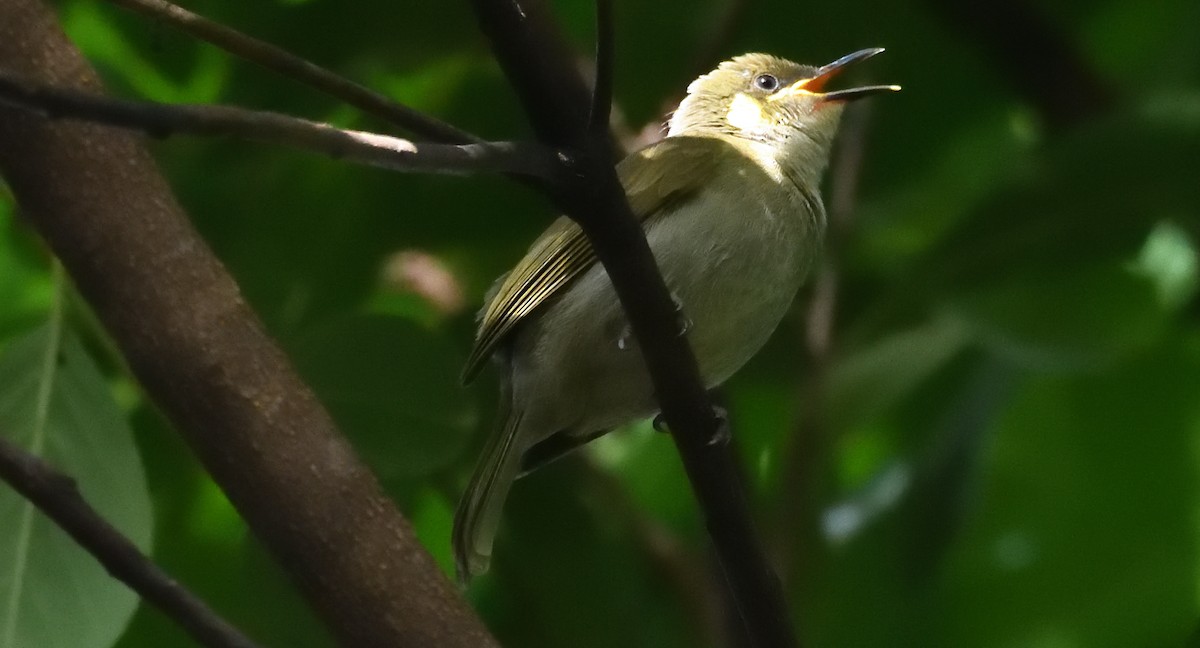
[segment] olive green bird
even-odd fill
[[[895,86],[870,86],[827,92],[824,85],[849,65],[883,51],[868,48],[816,69],[764,54],[740,55],[695,80],[670,120],[667,137],[628,156],[616,167],[633,211],[641,220],[659,268],[682,311],[687,333],[707,387],[720,385],[760,349],[785,315],[819,251],[827,219],[818,189],[845,102],[899,89]],[[560,217],[532,246],[523,259],[493,287],[482,313],[476,342],[464,371],[464,382],[473,379],[490,357],[497,362],[502,387],[500,424],[487,445],[456,512],[452,537],[459,578],[464,581],[487,570],[503,504],[514,479],[622,424],[655,414],[657,408],[651,382],[608,277],[577,224]]]

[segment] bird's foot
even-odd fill
[[[678,331],[678,336],[684,336],[689,332],[693,325],[693,321],[684,314],[682,302],[673,292],[671,295],[676,314]],[[631,348],[635,339],[630,325],[626,322],[622,326],[618,333],[616,344],[618,350],[624,351]]]
[[[693,321],[684,313],[682,300],[672,291],[671,298],[675,308],[678,326],[678,335],[683,336],[687,334],[693,326]]]
[[[705,443],[710,446],[729,444],[731,435],[727,410],[720,406],[713,406],[713,414],[717,421],[717,426],[710,437]],[[653,428],[660,433],[668,433],[670,430],[661,412],[654,416],[652,423]]]
[[[616,342],[618,350],[624,351],[630,348],[634,340],[633,334],[630,325],[626,322],[622,327],[618,335],[617,342]]]
[[[706,445],[715,446],[719,445],[723,446],[728,445],[731,439],[731,434],[727,409],[720,406],[714,405],[713,408],[714,417],[716,418],[717,426],[708,440]]]

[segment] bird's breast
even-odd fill
[[[666,282],[681,309],[680,321],[696,354],[704,380],[709,387],[722,383],[760,349],[787,311],[811,263],[819,235],[808,202],[773,183],[755,192],[752,184],[734,176],[723,191],[706,190],[667,213],[656,215],[647,225],[647,239]],[[640,354],[605,270],[598,264],[579,277],[516,336],[513,370],[514,394],[528,413],[542,420],[545,434],[564,429],[586,433],[614,426],[655,411],[653,391]]]
[[[753,190],[754,183],[735,183],[736,191],[708,191],[680,208],[678,213],[657,220],[646,234],[667,283],[679,301],[684,315],[691,324],[688,335],[709,386],[723,382],[763,345],[787,311],[810,266],[818,238],[807,203],[774,186],[762,191]]]

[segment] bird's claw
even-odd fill
[[[693,325],[693,321],[684,313],[682,300],[672,291],[671,298],[676,312],[678,327],[678,336],[685,336],[691,329]]]
[[[707,446],[727,445],[731,438],[727,409],[720,406],[713,406],[713,414],[717,421],[717,427],[706,442]],[[670,432],[663,415],[660,411],[652,420],[652,426],[657,432],[666,433]]]
[[[713,405],[713,413],[718,425],[707,442],[708,446],[727,445],[731,439],[731,435],[727,410],[724,407]]]

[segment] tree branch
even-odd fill
[[[0,101],[38,111],[48,117],[78,119],[141,131],[155,137],[179,134],[230,136],[324,154],[344,161],[397,171],[447,173],[507,173],[540,178],[549,178],[560,165],[555,155],[540,145],[525,143],[481,143],[458,145],[414,142],[381,134],[341,129],[329,125],[277,113],[211,105],[167,105],[113,99],[97,95],[41,85],[0,70]]]
[[[802,411],[783,458],[781,491],[799,494],[793,499],[781,500],[776,519],[776,545],[793,544],[798,537],[804,545],[805,554],[799,557],[794,550],[781,552],[785,578],[794,583],[808,583],[806,571],[812,566],[807,557],[820,554],[822,542],[816,523],[827,494],[827,466],[834,434],[829,425],[828,394],[829,373],[834,363],[842,255],[853,227],[859,181],[866,149],[870,103],[854,103],[846,109],[835,148],[830,173],[829,223],[824,251],[807,307],[802,366],[807,368],[798,396]]]
[[[497,644],[420,544],[411,529],[245,303],[235,283],[186,218],[137,136],[92,124],[47,121],[23,111],[0,107],[0,169],[24,213],[53,249],[126,358],[147,393],[168,416],[268,550],[281,562],[342,644],[359,647],[430,646],[466,648]],[[51,10],[38,0],[0,1],[0,66],[45,84],[98,94],[101,83],[58,26]]]
[[[578,146],[587,131],[591,93],[573,65],[574,55],[567,45],[544,3],[519,0],[500,2],[492,0],[471,0],[483,32],[492,41],[494,53],[517,93],[518,97],[540,141],[554,147],[570,145]]]
[[[258,648],[255,643],[219,616],[200,599],[173,579],[156,565],[84,500],[72,479],[54,469],[45,462],[0,436],[0,477],[40,510],[102,564],[111,575],[124,583],[178,624],[200,644],[216,648]]]
[[[234,55],[304,84],[408,131],[436,141],[456,144],[483,143],[481,139],[467,132],[396,102],[381,94],[294,55],[281,48],[256,39],[163,0],[107,0],[113,4],[134,12],[163,22],[199,39],[210,43]]]
[[[587,131],[589,101],[581,80],[569,63],[572,59],[541,1],[533,0],[472,0],[482,29],[491,40],[498,60],[516,89],[540,139],[551,146],[569,146],[575,150],[576,173],[557,190],[560,207],[581,226],[613,284],[643,353],[663,416],[672,433],[739,610],[757,647],[789,647],[799,645],[790,626],[783,591],[763,552],[752,523],[729,444],[720,441],[729,431],[715,416],[686,337],[678,335],[676,310],[638,221],[630,210],[615,169],[607,131],[601,137]]]

